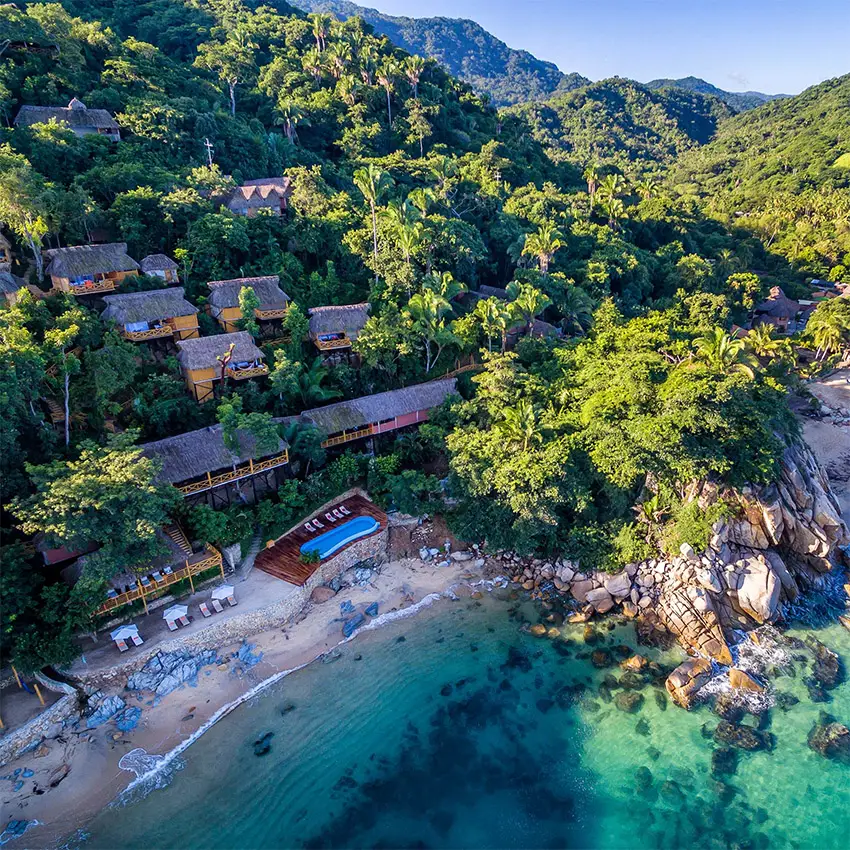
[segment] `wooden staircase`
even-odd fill
[[[194,553],[190,542],[182,528],[177,523],[163,527],[163,531],[186,556],[190,556]]]

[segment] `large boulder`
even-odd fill
[[[310,598],[313,603],[317,604],[321,604],[328,601],[334,597],[336,593],[331,587],[325,586],[317,586],[312,592]]]
[[[606,591],[614,597],[618,599],[623,599],[629,595],[631,588],[631,579],[625,571],[606,578],[603,583]]]
[[[850,764],[850,729],[838,722],[831,716],[822,712],[818,721],[809,732],[808,739],[808,744],[811,749],[826,757]]]
[[[570,587],[570,592],[577,601],[583,603],[587,601],[587,595],[593,588],[593,582],[590,580],[580,580],[578,581],[573,581]]]
[[[681,641],[683,645],[702,655],[708,656],[725,665],[732,665],[732,656],[724,636],[710,595],[702,588],[696,586],[674,585],[663,592],[658,602],[657,613],[664,626]]]
[[[768,562],[761,556],[744,559],[738,562],[733,576],[739,607],[758,623],[762,624],[773,619],[778,609],[781,583]]]
[[[710,680],[712,676],[711,662],[706,658],[699,658],[688,659],[670,673],[665,683],[665,687],[675,703],[687,710],[693,706],[699,692]]]
[[[591,590],[586,594],[586,601],[599,613],[606,613],[614,607],[614,600],[610,593],[604,587]]]

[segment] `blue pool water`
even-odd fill
[[[342,524],[303,544],[299,549],[303,553],[317,551],[321,559],[327,558],[348,543],[372,533],[380,527],[378,521],[369,516],[359,516]]]

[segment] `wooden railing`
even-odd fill
[[[183,566],[167,574],[162,573],[158,581],[149,575],[150,581],[148,586],[143,586],[139,578],[137,587],[106,600],[99,609],[95,612],[95,616],[102,615],[122,606],[141,599],[147,612],[147,599],[156,591],[188,578],[193,589],[194,587],[191,577],[207,570],[218,567],[224,578],[222,557],[220,552],[212,547],[206,546],[205,556],[193,562],[189,559],[185,560]]]
[[[73,295],[83,295],[96,294],[102,292],[113,291],[117,285],[117,281],[110,279],[103,279],[103,280],[87,283],[83,285],[69,285],[69,292]]]
[[[287,312],[288,308],[284,307],[285,308],[280,308],[264,310],[258,309],[255,310],[255,317],[261,320],[281,319],[285,317]]]
[[[65,420],[65,415],[64,408],[57,402],[53,399],[48,397],[44,399],[48,410],[48,414],[52,424],[62,424]]]
[[[227,376],[235,380],[242,380],[255,377],[261,377],[267,375],[270,369],[265,365],[260,365],[242,369],[227,367]]]
[[[460,367],[454,370],[449,371],[443,376],[447,378],[456,376],[467,372],[480,370],[484,370],[484,364],[472,363]]]
[[[204,480],[177,487],[184,496],[196,494],[225,484],[251,476],[288,463],[288,451],[284,451],[281,455],[259,461],[248,460],[248,463],[213,477],[209,472]]]
[[[174,330],[171,326],[165,325],[158,328],[153,328],[143,331],[130,331],[125,329],[123,335],[127,340],[134,341],[140,341],[173,336]]]
[[[373,435],[374,433],[374,426],[371,424],[363,428],[327,439],[320,445],[324,448],[327,448]]]
[[[350,347],[352,343],[348,337],[344,335],[342,338],[334,340],[320,340],[318,337],[314,340],[315,344],[319,350],[324,351]]]

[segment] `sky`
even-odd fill
[[[354,0],[361,5],[376,8],[385,13],[415,17],[441,16],[471,18],[513,48],[526,50],[539,58],[554,62],[564,72],[576,71],[595,80],[617,75],[644,82],[661,77],[675,78],[692,75],[700,77],[725,90],[795,94],[820,81],[850,72],[850,0],[582,0]]]

